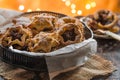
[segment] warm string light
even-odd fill
[[[70,7],[71,10],[70,10],[72,14],[77,14],[77,15],[81,15],[84,14],[84,10],[86,9],[88,11],[93,8],[96,7],[96,2],[94,0],[84,0],[84,2],[78,5],[84,4],[82,6],[77,6],[78,4],[76,4],[76,1],[78,2],[80,2],[79,0],[62,0],[62,2],[64,2],[67,7]],[[36,6],[36,8],[33,9],[32,7],[31,8],[26,9],[27,7],[25,6],[25,1],[24,0],[18,0],[20,5],[18,6],[18,9],[19,11],[27,11],[27,12],[35,11],[36,10],[36,11],[40,11],[42,9],[38,8],[38,6]],[[0,1],[3,1],[3,0],[0,0]],[[81,8],[78,8],[78,7],[81,7]],[[84,3],[84,2],[86,2]],[[23,4],[24,4],[24,5]]]
[[[25,5],[19,5],[18,9],[21,11],[23,11],[25,7],[23,6]],[[27,12],[31,12],[33,10],[31,9],[27,9]],[[41,9],[40,8],[36,8],[36,11],[40,11]]]
[[[62,0],[64,2],[67,0]]]
[[[26,4],[24,3],[25,1],[24,0],[18,0],[19,3],[18,9],[19,11],[27,11],[27,12],[31,12],[31,11],[40,11],[41,9],[38,7],[39,6],[39,4],[36,4],[37,2],[35,4],[38,5],[38,6],[36,6],[36,9],[33,9],[33,7],[26,9],[27,7],[25,7],[25,5],[22,4]],[[37,1],[37,0],[36,0]],[[38,1],[39,1],[39,0]],[[33,10],[32,9],[33,9]]]
[[[76,10],[74,9],[70,11],[75,14],[76,12]]]
[[[19,5],[19,10],[22,11],[24,10],[24,5]]]
[[[92,7],[91,6],[90,4],[86,4],[85,8],[88,10]]]
[[[65,5],[69,7],[70,5],[71,9],[71,13],[81,15],[83,14],[83,11],[81,10],[76,10],[76,4],[72,3],[71,0],[62,0],[65,4]],[[96,2],[92,1],[88,1],[85,6],[85,9],[88,10],[92,8],[96,7]]]
[[[37,7],[36,11],[40,11],[42,9],[38,8]]]
[[[68,0],[65,2],[65,4],[66,6],[70,6],[71,2]]]
[[[91,7],[96,7],[96,3],[95,2],[91,2]]]
[[[33,9],[28,9],[27,12],[31,12],[32,10]]]
[[[67,6],[70,6],[71,8],[71,13],[76,14],[77,12],[78,15],[82,15],[82,10],[76,10],[76,4],[72,3],[71,4],[71,0],[63,0],[61,1],[65,2],[66,7]]]
[[[83,13],[83,11],[79,9],[77,11],[76,6],[77,8],[76,4],[71,2],[71,0],[62,0],[68,8],[70,5],[71,11],[71,13],[74,14],[82,15]],[[96,2],[92,1],[87,1],[85,5],[85,9],[87,10],[91,10],[89,9],[96,7]],[[25,6],[21,4],[21,6],[20,4],[18,8],[20,11],[24,11],[25,7]],[[27,12],[31,12],[33,10],[31,9],[27,9]],[[36,8],[36,11],[40,11],[41,9],[40,8]]]
[[[36,11],[40,11],[42,9],[38,8],[37,7]],[[27,12],[31,12],[32,10],[33,9],[28,9]]]
[[[76,5],[72,3],[71,6],[71,11],[74,15],[76,12],[76,8],[75,10],[76,6]]]
[[[76,7],[76,5],[75,4],[71,4],[71,9],[75,9]]]
[[[1,4],[0,2],[0,7],[2,8],[11,9],[24,12],[29,11],[27,12],[38,10],[38,11],[40,10],[36,8],[40,8],[41,11],[41,9],[43,10],[54,11],[61,12],[65,14],[72,15],[70,16],[82,15],[86,15],[94,13],[94,11],[101,9],[108,9],[113,11],[120,12],[120,10],[116,7],[119,7],[120,9],[119,4],[119,0],[114,1],[108,0],[100,1],[102,0],[59,0],[61,1],[57,0],[51,2],[50,0],[42,0],[44,1],[39,0],[35,0],[34,2],[31,0],[11,0],[13,1],[11,5],[9,0],[0,0]],[[56,4],[53,6],[51,6],[51,4]],[[68,5],[67,7],[65,4],[65,3]],[[22,5],[24,6],[19,6]],[[80,10],[82,11],[77,11]],[[75,11],[76,9],[76,13]],[[87,5],[88,4],[90,5]]]
[[[78,15],[82,15],[82,10],[78,10],[77,13]]]
[[[85,8],[88,10],[92,8],[96,7],[96,3],[94,2],[89,2],[91,3],[86,4]]]

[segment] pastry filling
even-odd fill
[[[62,36],[64,40],[64,42],[66,42],[70,40],[70,41],[74,41],[76,37],[77,34],[76,34],[74,29],[70,29],[72,30],[68,30],[63,33]]]
[[[20,41],[23,34],[22,33],[18,33],[18,30],[14,29],[10,31],[10,36],[12,36],[12,40],[19,39]]]
[[[99,17],[97,21],[98,22],[99,22],[104,25],[106,25],[112,23],[114,19],[114,16],[108,11],[102,11],[98,13],[98,17]]]

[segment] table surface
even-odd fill
[[[117,67],[117,71],[116,71],[111,74],[107,76],[99,76],[91,80],[120,80],[120,42],[112,39],[96,39],[98,43],[98,50],[97,54],[103,57],[108,60],[112,61],[115,66]],[[5,79],[2,79],[0,76],[0,80],[3,80]]]
[[[98,43],[98,53],[97,54],[101,55],[103,57],[108,60],[112,61],[115,66],[117,67],[117,71],[116,71],[109,75],[105,77],[101,77],[92,79],[93,80],[120,80],[120,42],[112,39],[96,39]]]

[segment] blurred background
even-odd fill
[[[37,11],[44,10],[58,12],[66,14],[71,16],[86,15],[91,14],[98,10],[105,9],[111,10],[112,11],[118,13],[120,12],[120,0],[0,0],[0,8],[3,8],[15,10],[23,12]]]

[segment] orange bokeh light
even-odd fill
[[[20,5],[19,8],[20,11],[23,11],[24,9],[24,5]]]
[[[90,4],[86,4],[85,8],[88,10],[92,7],[91,6]]]
[[[0,0],[0,7],[3,8],[11,9],[24,12],[36,11],[37,9],[37,11],[44,10],[56,12],[58,12],[72,16],[81,15],[86,15],[94,13],[97,10],[104,9],[108,9],[113,11],[120,12],[119,6],[118,6],[120,3],[120,1],[118,0],[103,0],[105,1],[101,0],[34,0],[36,1],[30,0],[12,0],[12,2],[9,1],[11,0]]]

